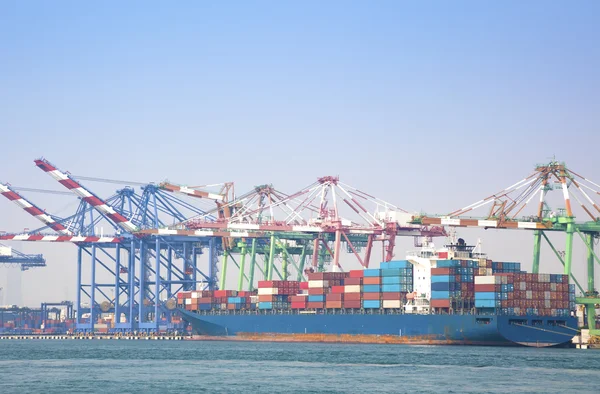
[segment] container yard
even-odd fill
[[[556,161],[537,166],[527,178],[487,198],[442,216],[412,213],[342,182],[338,177],[326,176],[289,195],[265,184],[238,196],[232,182],[200,188],[165,182],[124,187],[104,200],[81,182],[103,182],[107,179],[74,176],[42,158],[34,161],[37,167],[81,201],[74,214],[63,217],[49,214],[9,184],[1,184],[0,194],[40,221],[43,227],[26,233],[0,235],[0,241],[72,243],[77,274],[77,298],[65,317],[49,316],[48,304],[38,312],[0,311],[1,329],[7,334],[67,334],[81,337],[100,336],[169,337],[182,333],[195,338],[312,341],[322,341],[553,346],[575,343],[580,347],[593,346],[599,338],[595,307],[600,303],[594,281],[594,265],[600,261],[595,252],[594,238],[600,236],[600,225],[591,212],[599,209],[586,190],[598,191],[596,185]],[[533,272],[525,272],[518,262],[497,262],[456,236],[456,227],[508,229],[533,233]],[[585,287],[573,275],[573,241],[577,236],[588,250]],[[563,273],[544,273],[539,266],[542,241],[546,242],[564,267]],[[414,238],[416,248],[399,261],[395,248],[398,236]],[[545,201],[553,187],[561,192],[562,208],[549,210]],[[580,205],[592,221],[577,222],[570,198],[591,203]],[[562,256],[545,233],[565,233],[566,251]],[[484,206],[493,207],[482,217],[467,216]],[[342,266],[352,260],[362,268],[346,270]],[[35,264],[23,259],[42,256],[16,256],[21,263]],[[435,239],[444,239],[444,247],[433,248]],[[381,260],[373,261],[374,250],[381,251]],[[234,278],[237,286],[226,286]],[[105,288],[114,289],[109,297]]]

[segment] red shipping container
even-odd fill
[[[308,302],[306,305],[307,308],[310,309],[323,309],[324,307],[324,303],[320,302]]]
[[[309,288],[308,290],[308,294],[311,295],[321,295],[326,294],[326,289],[324,288]]]
[[[300,286],[298,287],[302,290],[306,290],[309,289],[309,285],[308,282],[300,282]]]
[[[216,297],[226,297],[230,296],[230,292],[232,291],[226,290],[216,290],[214,293]]]
[[[291,308],[294,309],[306,309],[307,305],[307,303],[306,302],[302,302],[296,301],[291,303]]]
[[[291,296],[290,299],[291,302],[306,302],[307,298],[306,296]]]
[[[404,298],[404,293],[396,292],[383,292],[382,295],[382,300],[403,300]]]
[[[273,281],[268,281],[262,280],[264,281],[258,281],[258,288],[271,288],[275,287]]]
[[[326,308],[329,309],[341,309],[342,307],[342,302],[341,300],[339,301],[326,301]]]
[[[372,292],[374,293],[367,292],[369,293],[362,293],[364,301],[365,300],[380,300],[381,294],[382,293],[378,293]]]
[[[381,278],[379,277],[364,277],[363,280],[363,284],[368,285],[374,285],[381,284]]]
[[[343,294],[345,289],[345,287],[343,286],[332,286],[331,288],[331,292],[334,293],[339,294]]]
[[[342,301],[343,297],[343,294],[335,294],[331,293],[326,295],[326,302],[333,301]]]
[[[439,258],[442,259],[447,259],[448,257],[448,252],[439,252],[438,255]]]
[[[349,300],[345,299],[343,302],[343,307],[346,308],[361,308],[361,301],[359,300]]]
[[[275,298],[274,296],[270,295],[259,295],[258,297],[258,301],[261,302],[273,302]]]
[[[450,306],[450,300],[448,299],[431,299],[430,301],[430,305],[431,307],[440,308],[449,308]]]
[[[431,268],[431,275],[450,275],[450,268]]]
[[[344,301],[360,301],[362,297],[362,294],[360,293],[345,293],[343,299],[344,297]]]
[[[492,284],[475,284],[474,288],[475,292],[495,292],[496,290],[496,285]]]
[[[363,270],[350,270],[349,273],[349,277],[352,278],[363,278],[364,274]]]
[[[210,298],[204,297],[199,299],[199,304],[211,304],[213,300],[213,298]]]
[[[308,273],[307,276],[308,280],[324,280],[324,273],[322,272],[317,272],[315,273]]]
[[[362,278],[353,277],[349,277],[349,278],[344,279],[344,285],[361,285],[362,283]]]

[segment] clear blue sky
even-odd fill
[[[339,174],[344,181],[408,209],[446,212],[467,204],[524,177],[536,163],[555,156],[590,178],[600,180],[598,169],[600,81],[599,2],[518,1],[342,2],[151,2],[80,2],[4,1],[0,3],[0,125],[3,137],[0,179],[17,185],[60,189],[31,162],[42,154],[63,169],[82,175],[150,181],[168,178],[179,183],[211,183],[233,180],[241,192],[256,184],[271,182],[284,191],[295,191],[322,175]],[[15,231],[35,224],[8,201],[0,201],[0,228]],[[63,279],[72,288],[74,252],[68,249],[68,262],[32,275]],[[41,195],[30,195],[31,199],[48,201],[49,209],[66,204]],[[115,185],[92,185],[100,195],[108,195]],[[528,260],[531,242],[527,237],[523,253],[511,258]],[[55,249],[33,245],[26,248],[53,255]]]

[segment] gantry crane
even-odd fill
[[[442,216],[420,216],[413,222],[419,224],[482,228],[532,230],[534,234],[533,263],[533,273],[539,273],[541,243],[542,239],[546,241],[564,267],[564,274],[569,275],[584,295],[576,299],[577,303],[585,304],[588,320],[588,326],[592,335],[600,335],[600,330],[596,329],[595,305],[600,304],[594,281],[594,263],[600,264],[600,259],[594,251],[594,244],[600,237],[600,203],[598,199],[600,192],[600,185],[586,178],[567,167],[565,163],[553,160],[549,163],[537,165],[531,174],[513,185],[465,207]],[[573,241],[575,235],[582,239],[587,251],[587,290],[582,287],[572,273]],[[545,232],[558,232],[565,233],[566,239],[564,257],[558,251],[547,236]],[[479,211],[486,206],[489,208],[484,216],[470,217],[465,215]],[[560,190],[560,197],[551,200],[551,191]],[[582,222],[575,221],[578,215],[587,216],[590,220]],[[571,197],[578,203],[573,206]]]
[[[0,244],[0,264],[11,265],[17,265],[20,267],[21,271],[25,271],[31,268],[42,267],[46,267],[46,261],[42,254],[25,254],[14,249],[6,245]]]

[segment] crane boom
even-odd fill
[[[171,184],[167,182],[162,182],[159,186],[160,189],[171,192],[185,194],[192,197],[210,199],[218,202],[224,200],[224,196],[220,194],[212,193],[190,188],[189,187]]]
[[[8,185],[0,183],[0,194],[18,205],[28,213],[36,218],[55,231],[62,235],[73,235],[63,224],[57,222],[49,215],[30,201],[26,199]]]
[[[102,214],[106,216],[124,230],[128,232],[133,232],[139,230],[132,222],[122,215],[114,210],[115,209],[65,173],[56,168],[56,167],[44,159],[39,159],[34,161],[37,166],[68,189],[76,194]]]

